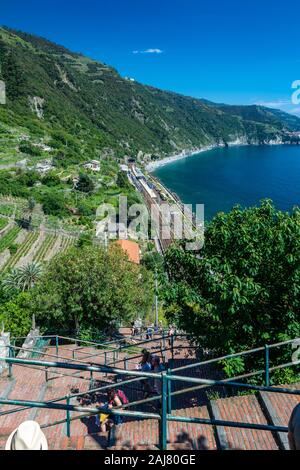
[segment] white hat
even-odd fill
[[[38,423],[34,421],[26,421],[21,423],[19,427],[12,432],[8,439],[6,443],[5,450],[48,450],[48,446],[46,438],[40,427]]]

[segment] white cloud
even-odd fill
[[[163,53],[163,50],[156,48],[148,48],[150,49],[142,50],[135,50],[134,49],[133,54],[159,54]]]
[[[276,108],[280,108],[291,104],[291,102],[287,100],[276,100],[272,101],[259,101],[255,103],[254,104],[267,107]]]

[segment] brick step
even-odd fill
[[[123,449],[158,449],[159,441],[159,421],[146,419],[126,422],[116,427],[114,441],[111,447],[112,450]],[[178,422],[168,422],[168,449],[180,448],[189,449],[201,449],[203,445],[203,441],[207,442],[208,447],[212,449],[216,449],[216,444],[214,436],[214,432],[212,426]],[[181,416],[204,418],[208,419],[209,415],[207,407],[203,406],[180,410],[172,413]]]
[[[270,424],[277,426],[283,426],[288,427],[289,419],[294,408],[300,401],[300,396],[276,393],[260,392],[258,396],[261,406],[264,412],[267,417]],[[278,432],[280,433],[276,433],[276,439],[279,445],[280,449],[285,450],[289,450],[289,446],[287,433],[282,433]],[[294,389],[300,389],[300,383],[295,383],[297,384],[290,385],[289,388]]]
[[[245,395],[216,400],[211,402],[210,406],[212,417],[216,419],[225,420],[236,422],[240,422],[262,424],[270,424],[267,419],[256,396],[254,395]],[[278,450],[278,445],[274,436],[270,431],[264,431],[252,429],[246,429],[230,427],[217,426],[216,430],[218,447],[224,449],[228,448],[242,450]]]

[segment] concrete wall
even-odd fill
[[[6,346],[10,345],[10,333],[6,333],[2,332],[4,333],[0,333],[0,357],[8,357],[9,355],[9,348]],[[0,364],[0,375],[4,370],[8,368],[8,365],[4,362],[1,361]]]

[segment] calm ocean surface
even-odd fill
[[[205,203],[205,219],[210,220],[218,211],[229,211],[237,202],[244,207],[255,205],[263,198],[271,198],[278,209],[289,210],[295,205],[300,205],[300,146],[278,146],[247,146],[223,148],[216,149],[173,162],[157,169],[153,174],[159,178],[165,186],[177,194],[184,203],[190,204]]]

